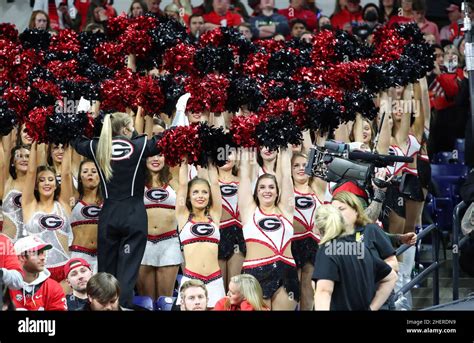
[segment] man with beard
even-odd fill
[[[74,311],[79,309],[83,307],[87,304],[87,294],[86,290],[88,281],[92,276],[92,271],[90,266],[88,262],[81,258],[73,258],[64,266],[64,274],[66,278],[68,285],[73,289],[73,293],[66,296],[68,308],[69,311]]]

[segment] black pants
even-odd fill
[[[143,201],[143,197],[136,197],[118,201],[114,201],[106,200],[100,213],[98,224],[98,271],[110,273],[118,279],[121,288],[120,301],[121,306],[129,308],[133,308],[133,303],[134,289],[138,275],[139,268],[145,251],[147,235],[147,215]]]

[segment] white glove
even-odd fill
[[[180,111],[184,112],[186,110],[186,106],[188,101],[191,96],[191,94],[190,93],[186,93],[179,98],[176,105],[176,110],[177,112]]]

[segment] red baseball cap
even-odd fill
[[[65,264],[64,269],[64,274],[66,278],[67,278],[70,272],[74,269],[79,267],[84,266],[90,269],[91,269],[90,264],[85,260],[81,258],[72,258]]]

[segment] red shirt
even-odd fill
[[[51,29],[56,30],[60,30],[59,19],[56,5],[55,0],[49,0],[48,3],[48,14],[50,21],[50,25]]]
[[[81,30],[84,28],[87,20],[87,15],[90,3],[90,0],[76,0],[74,5],[75,5],[76,8],[81,17],[81,27],[80,25]]]
[[[314,31],[317,27],[317,18],[316,14],[309,10],[303,9],[295,9],[290,6],[289,8],[278,10],[278,13],[284,16],[288,19],[289,22],[294,19],[301,19],[305,21],[307,25],[307,29],[310,31]]]
[[[33,294],[25,292],[24,289],[16,290],[10,290],[10,297],[16,309],[32,311],[67,311],[67,304],[65,295],[63,290],[59,283],[49,277],[44,281],[35,286]]]
[[[443,73],[436,78],[434,82],[430,86],[429,92],[430,94],[430,102],[431,106],[437,110],[442,110],[451,107],[455,105],[454,97],[458,94],[459,90],[459,83],[464,77],[462,68],[458,68],[455,73]]]
[[[349,12],[347,9],[343,9],[342,11],[336,14],[331,18],[331,22],[332,26],[339,29],[343,29],[346,24],[349,23],[359,23],[363,22],[363,19],[362,12],[360,11],[353,13]]]
[[[16,270],[22,274],[23,272],[21,267],[17,256],[15,252],[14,247],[11,241],[7,236],[0,234],[0,245],[3,249],[0,253],[0,268],[5,268],[9,270]]]
[[[203,18],[205,22],[210,23],[221,26],[223,26],[221,22],[224,18],[227,22],[226,26],[228,27],[232,27],[240,25],[243,21],[243,19],[239,14],[233,13],[229,11],[223,16],[218,15],[215,11],[214,11],[204,15],[203,14]]]
[[[254,311],[253,307],[245,300],[240,303],[241,304],[235,305],[230,305],[230,308],[226,308],[225,304],[228,300],[228,297],[224,297],[217,302],[214,307],[214,311]]]

